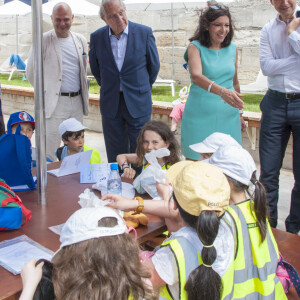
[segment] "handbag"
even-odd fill
[[[4,180],[0,179],[0,231],[4,231],[16,229],[23,227],[31,218],[31,211],[26,208],[19,197],[11,190],[10,186],[7,185]],[[22,217],[23,213],[25,217],[25,221],[22,225]]]

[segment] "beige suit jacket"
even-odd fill
[[[43,36],[43,58],[44,80],[45,113],[45,117],[50,118],[55,110],[60,94],[62,79],[62,56],[59,41],[54,30],[46,32]],[[88,116],[88,95],[87,72],[87,59],[88,51],[86,39],[82,35],[70,32],[74,42],[78,53],[80,69],[80,74],[81,92],[83,104],[83,114]],[[26,73],[27,77],[30,83],[34,86],[34,60],[32,48],[31,48],[29,53],[28,64],[27,62]]]

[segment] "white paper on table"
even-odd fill
[[[110,171],[110,163],[102,163],[100,164],[82,164],[80,167],[80,183],[95,183],[103,181],[107,181]]]
[[[80,171],[80,165],[85,164],[89,164],[93,150],[88,150],[90,151],[85,151],[75,154],[67,156],[63,159],[62,163],[59,169],[56,169],[47,171],[48,173],[57,177],[68,175],[81,172]]]
[[[29,189],[28,185],[19,185],[17,186],[11,186],[11,189],[14,191],[23,191]],[[35,177],[34,175],[33,179],[36,184],[37,179],[36,175]]]
[[[20,273],[23,267],[29,260],[33,259],[37,260],[41,258],[46,259],[50,261],[54,253],[54,252],[48,249],[36,242],[31,239],[25,235],[23,235],[13,239],[0,242],[0,265],[9,271],[16,275]]]

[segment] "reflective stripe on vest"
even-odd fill
[[[165,165],[161,166],[162,170],[167,170],[173,165],[171,164],[166,164],[168,165],[164,164]],[[149,165],[147,162],[146,165],[144,159],[143,162],[143,170],[145,170]]]
[[[234,206],[227,207],[227,210],[231,215],[235,221],[237,233],[237,251],[234,263],[234,290],[233,299],[286,299],[286,297],[281,284],[276,276],[276,272],[279,255],[277,245],[273,236],[269,223],[267,221],[267,232],[265,240],[261,243],[261,237],[257,221],[253,214],[254,206],[253,201],[249,200]]]
[[[187,298],[185,287],[186,282],[190,273],[197,267],[202,264],[202,260],[199,254],[194,247],[188,240],[183,237],[177,237],[176,239],[172,239],[164,241],[161,246],[169,247],[173,254],[176,261],[178,273],[179,294],[177,298],[182,300],[186,300]],[[161,290],[159,299],[165,299],[172,300],[173,298],[166,284]]]
[[[185,285],[188,279],[191,272],[203,263],[201,256],[194,247],[188,240],[183,237],[178,237],[175,239],[166,240],[162,245],[163,246],[169,247],[173,254],[176,261],[178,273],[179,294],[177,298],[183,300],[188,300],[186,289],[185,291]],[[223,288],[222,299],[232,299],[233,289],[233,268],[234,264],[232,263],[224,276],[223,275],[222,282]],[[159,299],[173,300],[174,299],[169,289],[168,285],[165,285],[160,291]],[[224,286],[224,282],[226,282],[228,286]]]

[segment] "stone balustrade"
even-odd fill
[[[34,115],[34,93],[33,88],[5,85],[1,85],[2,93],[2,109],[4,114],[10,114],[17,111],[24,110],[33,115]],[[261,113],[249,112],[245,111],[243,116],[248,125],[247,131],[242,136],[243,147],[250,152],[256,162],[259,162],[258,145],[259,147],[259,132]],[[98,94],[89,94],[89,115],[84,117],[83,123],[91,130],[99,132],[102,132],[102,127],[100,111],[100,102]],[[164,122],[171,126],[171,122],[169,115],[172,109],[172,105],[169,102],[153,101],[152,119],[159,120]],[[292,141],[290,140],[286,152],[283,167],[286,169],[292,169]],[[181,121],[178,121],[177,131],[180,133],[181,125]],[[180,134],[177,136],[180,143]]]

